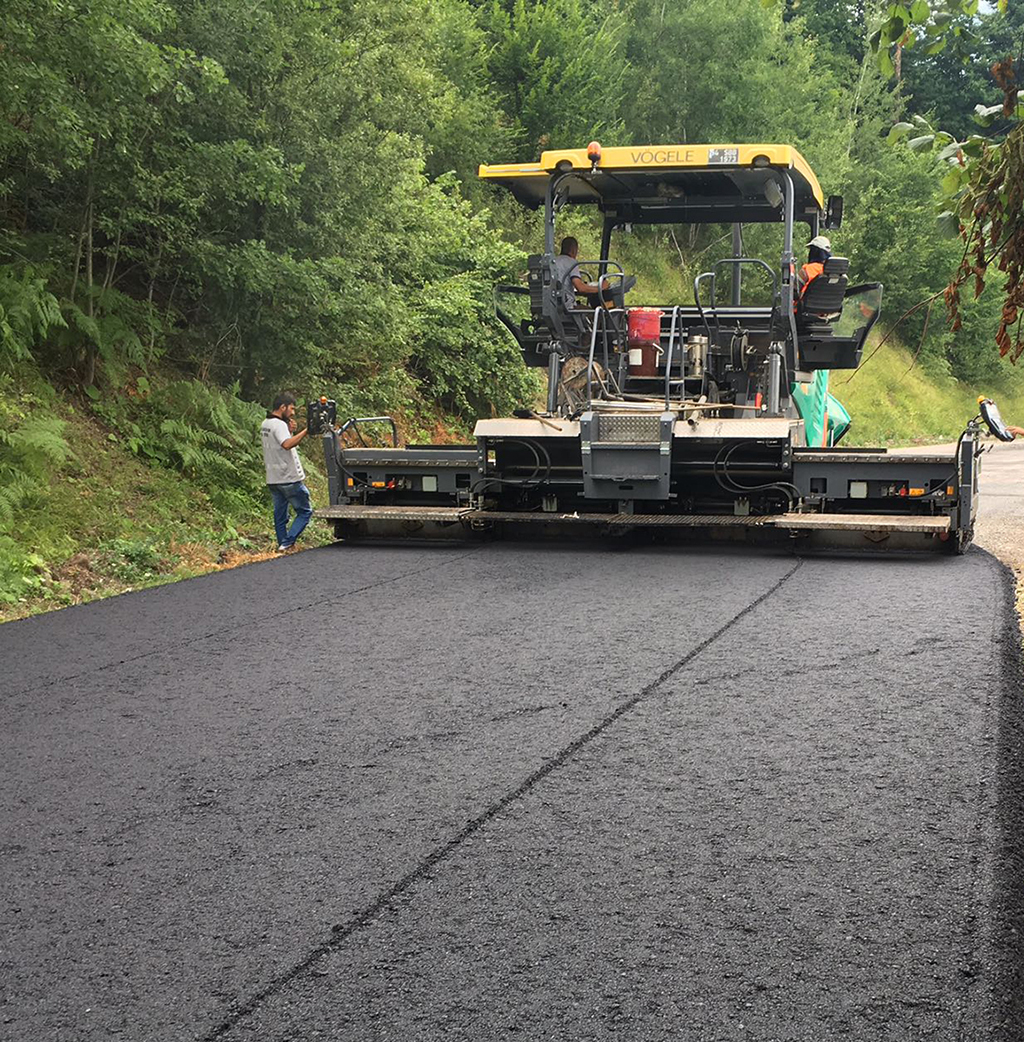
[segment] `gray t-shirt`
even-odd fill
[[[276,417],[269,417],[261,424],[261,434],[267,484],[288,484],[303,481],[305,476],[296,448],[284,449],[281,444],[292,436],[287,421]]]
[[[579,277],[578,263],[576,259],[568,255],[560,254],[555,257],[554,266],[559,286],[562,292],[563,307],[571,308],[576,306],[576,294],[572,282],[571,273]]]

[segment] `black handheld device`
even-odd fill
[[[987,398],[979,398],[979,405],[980,413],[990,432],[1001,441],[1008,442],[1014,441],[1014,435],[1007,428],[994,401]]]
[[[336,426],[337,416],[337,410],[336,401],[322,397],[307,403],[307,425],[311,434],[320,435],[327,433]]]

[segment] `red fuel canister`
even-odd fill
[[[628,359],[628,373],[632,376],[657,376],[658,358],[661,352],[660,343],[661,317],[663,313],[661,309],[637,307],[629,309],[627,319]]]

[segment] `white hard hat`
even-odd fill
[[[822,235],[817,235],[805,245],[809,247],[816,247],[831,252],[832,247],[830,239],[826,236]]]

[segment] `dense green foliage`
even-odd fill
[[[952,331],[959,334],[966,316],[961,287],[972,282],[975,301],[984,293],[993,266],[1001,275],[1002,308],[994,337],[1000,356],[1016,361],[1024,352],[1024,104],[1020,99],[1020,85],[1024,72],[1024,17],[1018,5],[1011,10],[1009,0],[997,0],[997,14],[982,11],[979,0],[898,0],[880,9],[880,24],[868,39],[883,73],[902,79],[904,54],[918,51],[925,59],[916,63],[919,103],[933,97],[933,117],[944,124],[936,130],[920,111],[893,126],[889,141],[905,141],[916,151],[937,150],[942,176],[941,187],[946,207],[939,220],[964,243],[962,258],[944,293]],[[963,96],[981,93],[990,83],[1001,99],[995,104],[976,103],[971,119],[985,130],[964,132],[965,114],[961,106]]]
[[[848,218],[836,248],[853,259],[854,275],[884,281],[891,319],[944,288],[963,249],[936,226],[936,158],[885,140],[893,123],[917,117],[965,134],[977,104],[996,101],[990,67],[1021,35],[1019,4],[997,14],[960,0],[937,32],[931,4],[869,0],[622,0],[602,6],[575,0],[55,0],[7,0],[0,13],[0,539],[27,549],[0,577],[0,598],[19,593],[10,575],[32,576],[32,511],[67,470],[71,447],[49,393],[91,412],[132,456],[196,484],[226,519],[259,503],[258,405],[283,386],[332,393],[345,411],[398,411],[413,434],[533,401],[537,386],[492,318],[491,286],[516,275],[539,240],[537,219],[474,179],[477,162],[534,158],[541,149],[604,142],[776,140],[797,144],[818,172],[826,192],[846,194]],[[989,292],[963,305],[963,327],[953,336],[936,310],[914,312],[901,332],[931,368],[967,381],[997,378],[1002,364],[991,347],[1001,304]],[[617,247],[651,297],[681,294],[692,273],[729,249],[718,228],[645,231]],[[748,249],[776,252],[776,229],[750,229]],[[595,226],[576,214],[566,224],[593,251]]]

